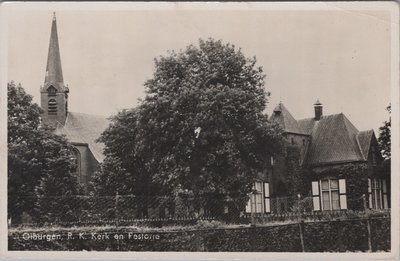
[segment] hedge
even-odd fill
[[[154,231],[147,233],[136,231],[131,228],[97,228],[96,235],[103,235],[108,232],[110,239],[99,240],[91,238],[90,232],[86,232],[87,239],[79,239],[79,231],[73,231],[73,238],[67,239],[67,234],[70,230],[62,229],[44,232],[43,230],[10,231],[8,236],[9,250],[74,251],[86,250],[91,251],[201,251],[216,252],[220,251],[241,252],[316,252],[370,251],[370,244],[373,251],[390,251],[390,217],[385,218],[360,219],[336,221],[326,221],[299,223],[281,225],[257,227],[229,228],[204,229],[176,231]],[[62,239],[48,240],[26,240],[26,233],[46,233],[52,235],[62,234]],[[114,239],[114,235],[123,235],[125,238]],[[369,243],[368,221],[370,225],[370,231],[371,235]],[[303,240],[303,246],[300,236],[302,230]],[[148,235],[147,240],[142,235]],[[132,237],[128,238],[130,232]]]

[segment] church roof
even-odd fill
[[[56,130],[56,134],[61,135],[65,135],[68,140],[72,143],[82,143],[87,144],[89,148],[98,162],[102,162],[105,156],[103,155],[104,144],[95,142],[96,139],[100,137],[101,133],[108,127],[109,123],[108,119],[106,117],[81,113],[69,112],[64,126],[58,126]]]
[[[64,85],[60,54],[58,38],[56,18],[54,14],[52,22],[50,40],[49,44],[48,57],[46,71],[45,80],[45,84],[44,88],[46,88],[50,85],[54,85],[59,91],[64,89]]]

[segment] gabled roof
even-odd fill
[[[276,122],[287,132],[309,135],[310,140],[303,163],[311,166],[349,162],[366,161],[368,157],[369,150],[374,133],[373,130],[363,131],[358,131],[356,127],[347,119],[343,113],[325,116],[322,116],[318,122],[315,118],[307,118],[296,121],[281,102],[274,110],[270,120]],[[317,105],[321,105],[321,103],[317,101]]]
[[[360,144],[360,147],[363,154],[365,158],[368,158],[369,151],[371,144],[372,138],[374,134],[374,131],[371,129],[372,130],[362,131],[359,132],[357,137]]]
[[[283,128],[284,132],[296,133],[303,134],[300,130],[298,123],[282,103],[280,103],[274,108],[272,116],[271,114],[270,120],[271,122],[275,122],[277,123]]]
[[[61,135],[65,135],[68,140],[72,143],[82,143],[87,144],[89,148],[98,162],[102,162],[104,159],[103,148],[104,150],[104,144],[95,142],[96,139],[100,137],[101,133],[108,127],[109,123],[106,117],[73,112],[69,112],[64,126],[58,126],[56,130],[56,134]]]
[[[311,165],[329,164],[334,163],[358,161],[365,161],[366,159],[363,154],[357,137],[359,132],[349,120],[342,114],[339,114],[324,116],[318,121],[314,121],[314,125],[311,134],[311,140],[306,160],[306,164]],[[302,122],[304,123],[311,122],[310,120]]]

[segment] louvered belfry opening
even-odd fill
[[[51,114],[56,115],[57,113],[57,101],[54,99],[50,99],[48,102],[48,114]]]

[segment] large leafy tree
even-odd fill
[[[232,45],[210,39],[199,41],[199,46],[190,45],[184,51],[172,52],[155,60],[155,70],[152,78],[145,83],[146,96],[137,108],[121,112],[112,119],[112,124],[102,135],[100,139],[106,146],[105,152],[106,158],[101,171],[95,179],[95,187],[103,193],[114,194],[116,189],[123,193],[138,193],[142,195],[169,195],[186,194],[198,199],[243,199],[251,189],[251,185],[259,173],[264,171],[270,154],[279,150],[282,142],[279,127],[268,122],[264,112],[269,94],[264,87],[265,76],[261,67],[257,67],[255,58],[246,58],[243,53]],[[119,166],[113,170],[113,165]]]
[[[75,170],[76,166],[76,160],[72,147],[63,137],[53,134],[51,129],[41,125],[40,120],[41,109],[38,105],[32,102],[32,96],[28,95],[20,85],[17,86],[12,82],[8,84],[8,210],[9,216],[16,221],[20,220],[24,212],[34,218],[40,215],[42,220],[48,215],[56,215],[60,216],[68,213],[72,213],[72,207],[68,203],[60,205],[59,198],[68,195],[74,195],[78,194],[80,189],[76,177],[72,174]]]

